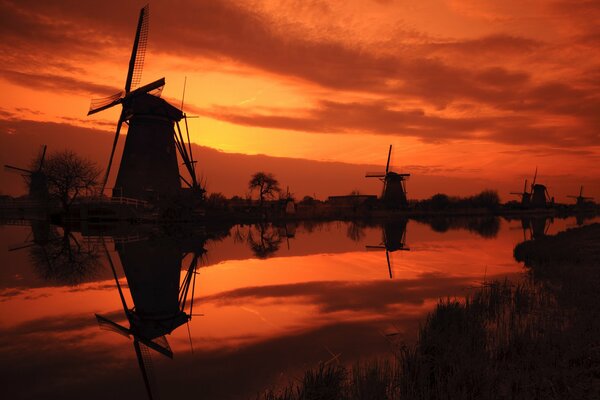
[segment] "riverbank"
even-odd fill
[[[594,224],[517,245],[514,251],[515,258],[525,264],[527,275],[521,282],[486,282],[464,299],[442,299],[421,327],[416,344],[397,346],[390,358],[348,367],[331,363],[306,372],[301,381],[280,390],[267,392],[257,397],[265,400],[352,399],[573,399],[600,398],[600,303],[596,300],[600,289],[600,224]]]

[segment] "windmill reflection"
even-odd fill
[[[529,240],[534,240],[546,236],[548,230],[554,221],[553,218],[549,217],[542,216],[540,217],[525,217],[521,218],[521,227],[523,231],[523,235],[524,241]]]
[[[169,236],[158,236],[150,239],[132,242],[115,241],[115,248],[121,261],[133,303],[133,307],[128,306],[111,257],[105,244],[105,250],[116,284],[121,302],[129,327],[123,326],[101,315],[95,314],[101,328],[113,331],[129,338],[133,337],[133,345],[149,398],[153,399],[156,392],[155,381],[152,372],[152,364],[149,350],[153,350],[169,358],[173,358],[173,354],[166,337],[177,328],[189,322],[193,315],[193,300],[195,291],[197,271],[199,260],[205,252],[203,246],[195,246],[195,250],[186,253],[181,251],[181,242]],[[191,253],[192,257],[183,279],[180,282],[182,261]]]
[[[380,245],[367,245],[366,248],[369,251],[385,250],[388,269],[390,279],[393,278],[389,253],[397,251],[407,251],[411,250],[406,245],[406,231],[408,220],[406,219],[402,219],[397,221],[386,223],[382,226],[382,241]]]

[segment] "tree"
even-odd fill
[[[280,192],[279,183],[272,174],[263,172],[258,172],[251,176],[251,180],[249,182],[249,188],[251,191],[258,190],[260,205],[262,206],[264,198],[274,198],[276,194]]]
[[[48,190],[50,197],[59,201],[64,211],[68,211],[72,203],[81,193],[96,188],[101,170],[91,161],[81,157],[69,150],[51,153],[47,158],[44,164],[44,170],[47,180]]]

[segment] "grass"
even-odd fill
[[[516,246],[515,258],[525,261],[530,276],[522,282],[488,282],[463,299],[445,299],[440,301],[421,327],[416,345],[399,345],[390,359],[373,361],[352,366],[322,365],[306,372],[302,380],[277,392],[270,391],[258,397],[266,400],[387,399],[583,399],[600,398],[600,302],[597,297],[600,292],[600,225],[596,224]]]

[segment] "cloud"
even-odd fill
[[[458,287],[466,287],[472,282],[472,278],[462,277],[451,277],[432,274],[425,274],[419,278],[408,280],[389,280],[357,282],[321,281],[306,282],[291,284],[271,285],[241,288],[203,298],[204,302],[213,301],[223,305],[237,304],[241,301],[258,300],[275,300],[282,298],[294,297],[305,303],[317,306],[322,313],[329,313],[343,311],[383,313],[400,304],[422,305],[427,299],[437,298],[440,293],[456,293]]]
[[[416,137],[428,142],[442,142],[448,140],[482,140],[510,144],[537,144],[561,146],[584,146],[600,144],[600,136],[593,126],[581,126],[578,131],[574,131],[572,126],[540,126],[540,121],[532,116],[514,115],[510,118],[499,116],[448,117],[430,114],[421,109],[398,110],[393,103],[382,101],[373,101],[346,103],[323,100],[314,108],[306,110],[270,109],[265,112],[255,112],[244,107],[214,107],[210,109],[194,109],[198,114],[240,125],[308,132],[331,133],[367,133]],[[582,114],[592,111],[590,106],[580,106]]]

